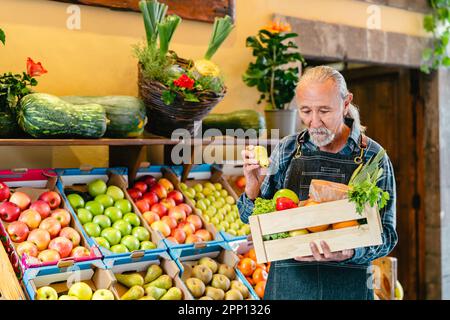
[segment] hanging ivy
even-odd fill
[[[424,27],[426,31],[433,34],[432,47],[430,48],[426,48],[423,52],[422,58],[423,60],[421,70],[425,73],[429,74],[431,71],[436,70],[441,66],[450,67],[450,48],[449,44],[450,36],[450,0],[429,0],[430,7],[432,8],[432,12],[424,17]]]

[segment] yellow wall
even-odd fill
[[[0,25],[7,34],[7,47],[0,47],[0,72],[9,71],[20,72],[25,69],[26,58],[30,57],[43,63],[49,73],[39,78],[38,91],[60,95],[112,95],[116,94],[137,95],[136,74],[136,60],[132,54],[132,45],[144,39],[144,28],[140,14],[131,12],[120,12],[95,7],[81,6],[81,30],[67,30],[66,22],[69,15],[66,11],[69,4],[43,0],[0,0]],[[314,20],[351,25],[366,28],[368,16],[367,9],[370,4],[358,1],[346,0],[237,0],[236,29],[214,58],[224,72],[229,90],[226,98],[216,107],[215,112],[226,112],[243,108],[255,108],[262,110],[256,103],[258,94],[253,88],[247,88],[240,79],[251,58],[250,50],[245,47],[245,37],[256,33],[260,26],[266,24],[274,13],[289,15]],[[89,163],[96,166],[107,165],[107,152],[105,147],[85,148],[71,148],[65,147],[32,149],[24,149],[0,147],[2,158],[0,168],[17,167],[76,166],[80,163]],[[203,55],[210,35],[211,24],[183,20],[175,35],[171,47],[181,56],[197,59]],[[422,14],[381,6],[381,30],[423,36]]]

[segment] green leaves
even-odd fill
[[[227,15],[223,18],[216,18],[214,23],[213,28],[212,34],[209,42],[207,51],[203,59],[210,60],[218,49],[230,34],[234,27],[231,17]]]
[[[0,28],[0,42],[2,42],[5,46],[6,36],[3,30]]]
[[[266,214],[266,213],[275,212],[276,210],[276,202],[272,199],[265,199],[258,197],[257,199],[256,197],[254,204],[254,208],[252,212],[252,215]]]
[[[424,29],[428,32],[433,33],[433,40],[432,47],[424,49],[422,56],[422,60],[421,71],[428,74],[433,70],[437,70],[441,66],[450,67],[450,63],[449,59],[450,51],[449,45],[450,39],[450,0],[431,0],[430,4],[433,10],[431,14],[425,16],[423,21]]]
[[[176,15],[172,15],[167,17],[164,21],[158,24],[157,27],[159,35],[160,43],[160,56],[165,57],[169,49],[169,44],[171,40],[176,29],[181,22],[182,19],[178,16]]]
[[[156,42],[158,35],[158,24],[162,22],[167,12],[168,8],[167,4],[160,3],[156,0],[142,0],[139,2],[139,6],[143,15],[145,29],[146,31],[147,41],[148,45],[156,46]]]
[[[295,94],[295,88],[297,84],[299,76],[299,69],[288,65],[292,63],[298,63],[305,64],[304,57],[295,49],[298,49],[297,45],[292,41],[287,40],[297,37],[297,33],[273,33],[267,30],[260,30],[257,36],[251,36],[246,39],[246,46],[252,49],[252,54],[256,58],[255,62],[251,62],[242,77],[245,84],[250,87],[256,87],[261,94],[258,103],[265,101],[272,105],[275,109],[283,109],[293,98]]]

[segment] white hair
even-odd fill
[[[331,67],[327,66],[319,66],[307,69],[300,79],[298,83],[297,88],[307,83],[314,82],[324,82],[330,79],[334,81],[340,94],[341,99],[343,101],[347,98],[349,93],[345,79],[341,73],[337,70]],[[360,116],[358,107],[353,104],[350,104],[347,113],[344,115],[354,120],[354,125],[359,128],[361,132],[364,132],[366,128],[362,126],[360,120]]]

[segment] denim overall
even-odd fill
[[[300,262],[293,259],[272,262],[267,282],[264,299],[273,300],[373,300],[373,294],[372,287],[367,286],[371,278],[368,269],[369,265],[361,265],[332,262]],[[297,137],[297,151],[288,167],[284,187],[295,191],[303,200],[308,198],[310,183],[312,179],[320,179],[344,184],[348,183],[354,171],[363,160],[364,152],[367,146],[365,137],[360,136],[360,147],[357,153],[347,156],[327,152],[302,150],[306,130]]]

